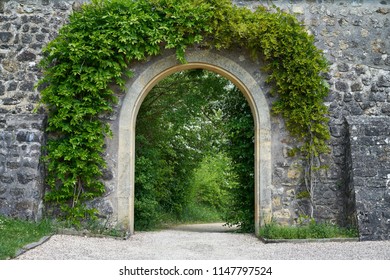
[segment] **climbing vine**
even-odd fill
[[[326,141],[329,137],[326,114],[327,110],[322,102],[328,90],[320,74],[326,70],[327,64],[320,50],[315,47],[313,38],[294,16],[275,9],[270,11],[262,7],[253,12],[247,9],[233,6],[229,0],[93,0],[70,16],[69,23],[61,28],[57,37],[46,46],[41,64],[44,74],[39,83],[41,90],[41,101],[48,113],[48,131],[51,135],[47,145],[48,192],[45,199],[59,204],[64,215],[76,222],[88,216],[94,216],[95,212],[85,206],[85,202],[102,195],[106,189],[100,179],[104,168],[104,139],[111,134],[109,126],[104,120],[104,114],[110,113],[118,100],[112,86],[116,85],[124,89],[125,80],[133,74],[127,67],[131,62],[144,60],[149,56],[159,55],[164,49],[175,49],[178,61],[185,64],[185,49],[196,44],[206,48],[225,49],[238,46],[248,49],[254,57],[261,56],[266,62],[266,70],[269,74],[268,82],[272,84],[277,99],[273,106],[273,112],[282,115],[291,134],[302,144],[299,149],[305,159],[310,159],[327,151]]]

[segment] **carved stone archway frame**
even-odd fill
[[[272,213],[271,200],[271,174],[272,170],[271,159],[271,126],[269,105],[259,83],[259,64],[236,51],[224,52],[194,49],[186,51],[187,64],[180,64],[172,52],[151,58],[148,62],[138,63],[132,66],[135,76],[127,81],[126,87],[127,91],[120,103],[119,117],[112,125],[114,139],[108,143],[107,149],[112,161],[116,167],[113,186],[114,190],[110,196],[110,200],[113,207],[113,219],[115,223],[132,234],[134,233],[134,194],[135,164],[135,142],[136,120],[139,109],[148,92],[162,79],[178,71],[201,68],[215,72],[232,81],[244,94],[251,108],[255,126],[255,155],[255,164],[254,168],[255,184],[254,188],[255,196],[255,229],[257,235],[260,227],[271,220]]]

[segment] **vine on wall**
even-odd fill
[[[76,223],[86,217],[95,215],[95,210],[86,208],[84,203],[104,194],[104,186],[100,179],[105,163],[102,155],[104,151],[104,139],[111,134],[108,124],[103,121],[101,116],[112,111],[117,99],[110,85],[115,84],[123,89],[127,78],[133,74],[127,69],[130,62],[143,60],[150,56],[158,55],[165,49],[175,49],[179,61],[185,64],[185,49],[198,43],[207,48],[224,49],[236,46],[245,47],[255,56],[262,55],[267,63],[265,71],[269,72],[268,82],[272,83],[277,100],[273,105],[273,112],[282,115],[291,134],[302,144],[299,149],[305,159],[311,159],[327,151],[326,141],[329,137],[327,122],[327,109],[322,102],[329,89],[320,74],[327,70],[327,64],[320,50],[315,47],[314,40],[295,17],[277,9],[270,11],[262,7],[253,12],[248,9],[232,6],[230,0],[138,0],[134,1],[120,0],[93,0],[70,16],[69,23],[60,30],[58,36],[46,46],[41,64],[44,74],[39,83],[41,87],[41,101],[49,114],[48,129],[51,136],[47,145],[48,184],[50,189],[46,197],[47,201],[58,203],[61,207],[64,217]]]

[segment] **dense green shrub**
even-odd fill
[[[250,232],[254,232],[254,153],[254,123],[250,107],[242,93],[237,88],[233,88],[230,93],[225,95],[223,102],[224,113],[223,117],[227,133],[228,144],[225,148],[227,154],[232,160],[233,171],[237,176],[237,183],[229,191],[229,202],[230,206],[224,217],[229,225],[238,225],[242,231]]]
[[[336,225],[331,224],[327,223],[317,223],[314,221],[312,221],[308,224],[304,224],[293,226],[283,226],[272,223],[266,225],[260,229],[260,234],[263,238],[272,239],[312,239],[335,238],[351,238],[358,237],[358,233],[356,229],[350,228],[342,228]]]
[[[175,221],[184,219],[188,222],[191,215],[194,220],[201,220],[205,221],[206,217],[196,217],[196,213],[202,216],[207,216],[207,208],[212,214],[212,220],[215,220],[215,214],[224,212],[227,204],[227,194],[229,190],[235,183],[235,175],[232,170],[231,160],[224,154],[227,139],[222,117],[223,97],[230,94],[234,88],[231,82],[214,73],[197,69],[176,73],[159,82],[149,93],[142,104],[137,118],[136,133],[136,157],[135,204],[136,225],[137,229],[146,229],[169,220]]]

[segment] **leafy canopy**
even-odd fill
[[[40,81],[41,99],[48,112],[48,130],[52,135],[47,144],[48,184],[51,190],[47,196],[47,200],[60,204],[65,216],[77,222],[87,216],[96,214],[84,206],[84,202],[100,196],[104,193],[104,186],[100,179],[105,163],[103,158],[105,137],[110,135],[110,128],[101,116],[112,111],[117,98],[111,85],[115,84],[123,89],[126,79],[133,74],[128,69],[128,64],[159,54],[165,49],[175,49],[178,61],[185,63],[184,53],[187,47],[200,44],[205,48],[225,49],[236,46],[247,48],[255,56],[261,55],[267,63],[268,81],[274,85],[274,91],[278,98],[273,107],[274,112],[282,115],[292,136],[302,143],[301,149],[304,157],[316,156],[327,151],[326,141],[329,137],[326,114],[328,109],[322,104],[328,90],[320,74],[326,70],[327,64],[321,53],[314,45],[314,40],[295,17],[279,10],[269,11],[261,7],[253,12],[248,9],[233,6],[229,0],[94,0],[71,15],[68,24],[62,27],[57,37],[46,46],[41,64],[44,74]]]
[[[229,192],[235,185],[236,177],[232,166],[232,162],[224,151],[229,148],[229,135],[235,133],[227,129],[228,116],[225,112],[229,110],[226,99],[237,95],[241,96],[240,102],[246,105],[246,100],[240,91],[235,88],[230,81],[212,72],[199,69],[194,69],[175,73],[159,82],[148,94],[142,104],[137,117],[136,134],[135,197],[135,230],[145,230],[178,221],[192,222],[197,221],[221,221],[227,210],[232,211],[227,202],[229,196]],[[253,132],[253,124],[249,129]],[[252,119],[251,113],[248,118]]]

